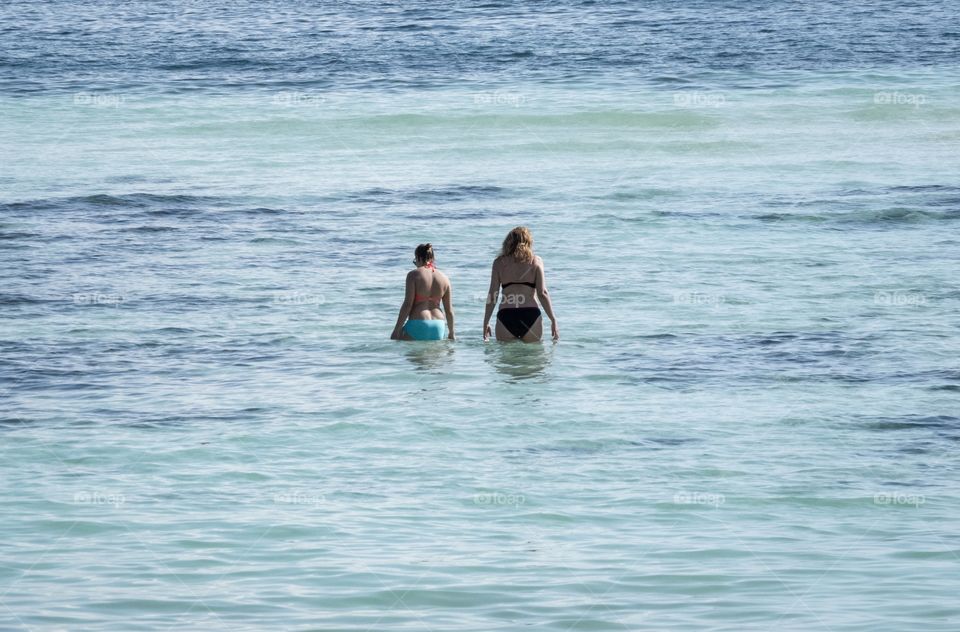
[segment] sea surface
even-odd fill
[[[7,0],[0,13],[0,630],[340,630],[651,630],[960,630],[960,283],[960,7],[955,2],[537,1],[281,2]],[[535,345],[482,343],[481,327],[490,263],[508,229],[531,227],[558,314],[561,341]],[[389,340],[416,244],[430,241],[453,285],[458,341],[400,344]]]

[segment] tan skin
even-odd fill
[[[421,320],[438,320],[447,319],[448,339],[455,340],[454,319],[454,311],[452,305],[452,286],[446,275],[438,270],[427,267],[428,261],[416,260],[417,268],[406,275],[405,295],[391,339],[396,340],[412,340],[403,329],[406,319]],[[435,300],[415,302],[415,295],[428,296]],[[443,311],[438,308],[442,301]]]
[[[502,284],[518,281],[536,283],[536,289],[523,285],[511,285],[503,290],[503,300],[502,307],[537,307],[537,299],[551,321],[551,334],[554,341],[559,340],[559,330],[545,279],[544,266],[541,258],[536,256],[533,263],[519,261],[513,257],[501,256],[494,260],[491,272],[491,278],[486,303],[483,327],[483,339],[488,341],[492,333],[489,323],[493,313]],[[521,340],[525,342],[540,342],[543,335],[543,320],[542,315]],[[495,330],[496,340],[501,341],[513,341],[518,340],[497,319]]]

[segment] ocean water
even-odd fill
[[[960,10],[949,2],[556,2],[62,2],[6,2],[0,9],[0,498],[0,630],[958,630],[960,583],[960,392],[957,268],[960,261]],[[559,344],[503,345],[479,338],[489,265],[507,230],[530,225],[545,265],[562,335]],[[454,343],[397,343],[389,340],[414,248],[428,240],[452,281],[459,339]]]

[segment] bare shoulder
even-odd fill
[[[544,263],[542,258],[538,255],[535,255],[534,260],[534,266],[541,269],[544,267]]]

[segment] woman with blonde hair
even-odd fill
[[[434,252],[431,244],[419,244],[415,251],[414,269],[407,274],[405,286],[405,295],[391,339],[398,340],[440,340],[445,337],[454,340],[454,314],[451,295],[452,287],[446,275],[438,270],[434,263]],[[441,301],[444,309],[440,310]]]
[[[559,331],[545,279],[543,260],[534,254],[532,234],[528,228],[520,226],[511,230],[503,241],[501,253],[493,262],[483,324],[483,338],[488,341],[492,332],[489,323],[502,288],[503,292],[496,324],[496,339],[500,341],[512,341],[537,342],[542,339],[543,327],[541,311],[537,304],[537,299],[550,319],[552,337],[555,341],[559,339]]]

